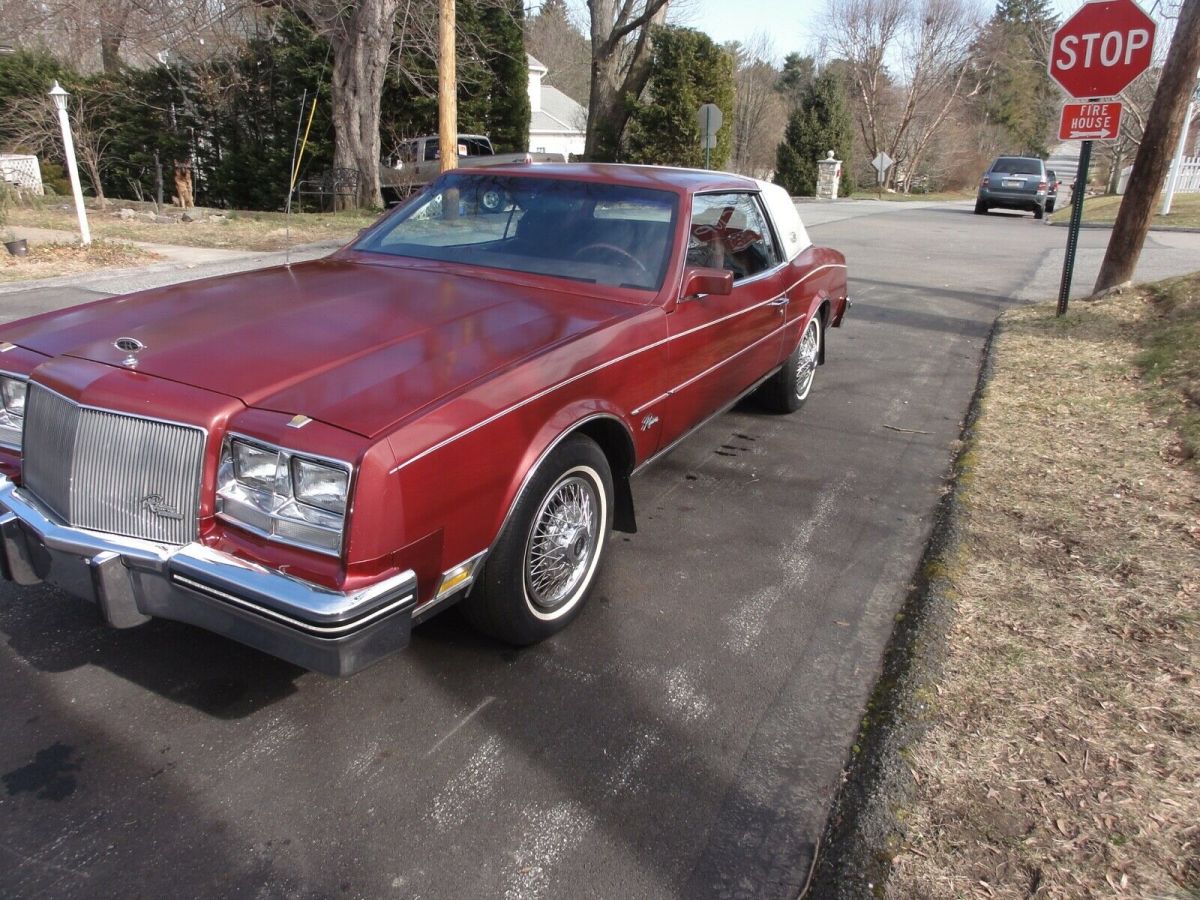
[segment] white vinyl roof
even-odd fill
[[[781,186],[763,181],[758,181],[764,203],[774,223],[788,260],[792,260],[812,244],[795,205],[787,191]]]

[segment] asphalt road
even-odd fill
[[[856,204],[801,206],[815,239],[847,252],[855,302],[844,327],[830,335],[829,356],[809,402],[798,416],[776,418],[745,405],[715,420],[635,482],[641,532],[616,538],[589,607],[565,634],[520,652],[477,637],[451,613],[419,627],[410,650],[349,680],[329,680],[182,625],[160,621],[123,633],[105,629],[90,606],[48,589],[0,588],[0,889],[5,896],[543,898],[794,897],[802,885],[893,623],[926,539],[994,316],[1013,301],[1054,295],[1065,232],[1020,216],[973,217],[969,205]],[[1153,239],[1145,258],[1148,277],[1189,269],[1200,259],[1200,234]],[[96,297],[88,285],[0,295],[5,314]],[[1084,232],[1080,277],[1090,286],[1106,232]]]

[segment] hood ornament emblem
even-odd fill
[[[122,365],[133,368],[137,366],[138,360],[136,354],[144,349],[146,345],[141,341],[131,337],[121,337],[114,341],[113,346],[117,349],[129,354],[126,358],[122,360]]]

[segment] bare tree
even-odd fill
[[[850,78],[859,128],[869,159],[884,151],[897,162],[888,178],[902,171],[912,171],[919,163],[935,134],[964,94],[978,89],[978,82],[968,85],[970,49],[984,17],[976,0],[921,0],[916,4],[901,0],[829,0],[822,36],[828,56],[843,60]],[[889,66],[889,61],[895,61],[895,72]]]
[[[111,127],[104,124],[104,116],[100,114],[95,95],[77,90],[70,97],[68,110],[77,157],[101,207],[105,207],[107,202],[103,191],[102,176],[107,159]],[[35,154],[59,156],[62,151],[62,135],[56,108],[48,96],[34,96],[19,102],[10,110],[15,121],[18,144]]]
[[[618,154],[621,139],[632,111],[625,98],[640,96],[650,77],[650,46],[652,27],[664,23],[669,0],[588,0],[591,40],[591,69],[585,155],[591,160],[614,160]]]
[[[735,63],[735,99],[732,129],[732,169],[736,171],[758,177],[766,177],[774,168],[777,146],[782,138],[787,122],[786,99],[776,90],[780,75],[779,70],[769,61],[773,55],[769,35],[759,32],[745,45],[735,43],[727,47],[733,55]]]
[[[216,46],[227,23],[237,20],[247,10],[254,11],[254,4],[245,0],[94,0],[90,2],[75,0],[6,0],[4,6],[7,29],[16,37],[15,44],[24,47],[52,47],[81,71],[118,72],[126,63],[140,65],[163,60],[181,50],[205,45]]]
[[[577,26],[565,0],[546,0],[537,13],[526,20],[525,27],[526,45],[530,53],[547,67],[548,73],[545,80],[580,103],[587,103],[590,80],[590,73],[588,40]]]

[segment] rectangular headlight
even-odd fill
[[[264,442],[229,435],[224,442],[219,468],[217,510],[221,517],[251,531],[281,542],[336,555],[341,552],[352,466],[333,460],[319,460],[297,455],[291,451]]]
[[[231,444],[233,468],[235,477],[240,483],[257,490],[269,493],[275,491],[280,459],[280,454],[276,451],[235,439]]]
[[[27,388],[27,382],[4,375],[0,380],[0,394],[2,394],[4,410],[14,415],[23,417],[24,413]]]
[[[20,451],[22,445],[24,412],[27,387],[27,380],[7,375],[0,375],[0,444]]]
[[[349,474],[346,470],[326,465],[299,457],[292,457],[291,470],[294,497],[299,502],[338,514],[344,514],[348,490]]]

